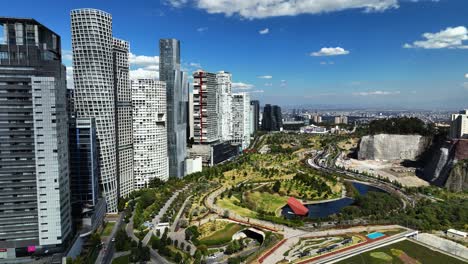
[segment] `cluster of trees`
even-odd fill
[[[367,133],[372,135],[384,133],[389,134],[417,134],[425,136],[433,136],[436,131],[434,124],[431,123],[427,124],[421,120],[417,118],[411,117],[402,117],[400,118],[393,118],[374,120],[370,122],[367,129]]]
[[[465,230],[468,222],[468,199],[461,197],[456,197],[454,198],[450,198],[444,201],[435,202],[428,200],[423,200],[417,203],[415,207],[409,207],[404,211],[393,216],[391,220],[402,225],[424,231],[435,230],[445,230],[451,228]]]
[[[312,176],[308,174],[302,173],[296,173],[296,174],[293,179],[293,180],[303,184],[304,185],[310,188],[316,190],[319,194],[324,193],[331,194],[332,192],[331,188],[327,185],[325,181],[322,180],[317,177]]]
[[[232,254],[240,251],[245,247],[242,239],[240,240],[234,240],[229,243],[224,252],[226,255],[230,255]]]
[[[115,238],[115,245],[116,251],[126,251],[130,250],[130,254],[129,258],[131,262],[138,262],[149,261],[150,259],[150,253],[148,248],[143,246],[141,241],[138,243],[130,239],[127,235],[125,231],[126,230],[121,229],[117,231]]]
[[[168,247],[172,246],[175,248],[179,248],[180,250],[190,252],[190,245],[187,245],[183,242],[179,244],[179,242],[168,237],[168,229],[166,228],[161,237],[157,236],[152,236],[150,242],[152,248],[156,250],[162,255],[175,262],[176,263],[183,263],[184,257],[180,252],[176,252]]]
[[[348,220],[361,217],[365,217],[372,216],[374,220],[387,219],[391,215],[395,214],[395,212],[401,208],[401,203],[399,199],[387,193],[370,191],[365,195],[359,195],[355,196],[355,201],[353,205],[343,208],[340,213],[343,218]]]

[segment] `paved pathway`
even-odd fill
[[[184,191],[189,187],[187,186],[182,189],[178,191],[177,191],[166,201],[165,205],[161,208],[159,212],[152,220],[152,224],[154,225],[153,229],[155,230],[161,219],[167,211],[170,206],[177,197],[178,196],[180,192]],[[151,231],[147,233],[142,242],[145,247],[149,242],[150,239],[153,233],[152,229]]]

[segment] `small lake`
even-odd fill
[[[329,202],[320,203],[314,204],[308,204],[304,205],[309,209],[308,218],[324,218],[333,214],[338,213],[341,209],[354,203],[354,199],[347,197],[341,199]],[[356,182],[352,182],[353,185],[360,194],[361,195],[366,195],[369,191],[380,192],[385,192],[378,188],[368,185]],[[282,210],[282,215],[287,218],[291,218],[295,216],[294,214],[287,204]]]

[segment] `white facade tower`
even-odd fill
[[[221,71],[216,74],[217,82],[217,91],[218,123],[218,127],[219,139],[223,141],[228,141],[232,139],[232,124],[233,126],[232,117],[232,94],[231,90],[232,82],[232,74],[227,72]]]
[[[103,194],[106,199],[108,212],[116,214],[119,191],[124,195],[130,191],[133,180],[129,180],[130,175],[123,175],[122,182],[123,186],[119,189],[119,172],[133,172],[130,163],[134,159],[129,159],[131,154],[124,150],[133,140],[127,134],[132,132],[131,111],[129,112],[128,104],[131,94],[118,95],[117,93],[127,93],[131,91],[128,81],[128,62],[125,61],[128,56],[128,44],[119,40],[114,40],[112,33],[112,18],[110,14],[96,9],[78,9],[71,11],[71,22],[75,95],[75,108],[77,118],[95,118],[98,144],[99,164]],[[121,130],[122,138],[118,138],[117,129]],[[125,160],[120,163],[119,154]],[[122,165],[129,168],[120,169]],[[116,50],[123,48],[123,52]]]
[[[166,116],[166,83],[150,79],[132,80],[133,127],[134,145],[134,165],[135,187],[138,189],[146,187],[149,181],[154,178],[158,178],[164,181],[168,179],[169,173],[167,137]]]
[[[250,118],[250,95],[247,93],[237,93],[232,95],[232,102],[233,124],[233,137],[232,142],[242,145],[242,149],[248,148],[250,144],[250,135],[251,131],[250,127],[251,123]]]
[[[134,189],[133,160],[133,143],[132,110],[132,89],[129,77],[129,42],[115,38],[113,38],[114,73],[114,81],[116,97],[115,101],[116,109],[116,123],[117,153],[119,189],[119,196],[125,197],[129,195]]]

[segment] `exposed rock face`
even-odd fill
[[[431,140],[429,137],[425,137],[418,135],[406,135],[384,134],[365,136],[361,139],[358,155],[358,159],[379,160],[415,160],[430,146]]]
[[[438,186],[445,187],[452,191],[463,191],[468,190],[468,140],[456,140],[458,141],[443,142],[433,154],[431,160],[426,165],[424,169],[424,178],[428,181]]]

